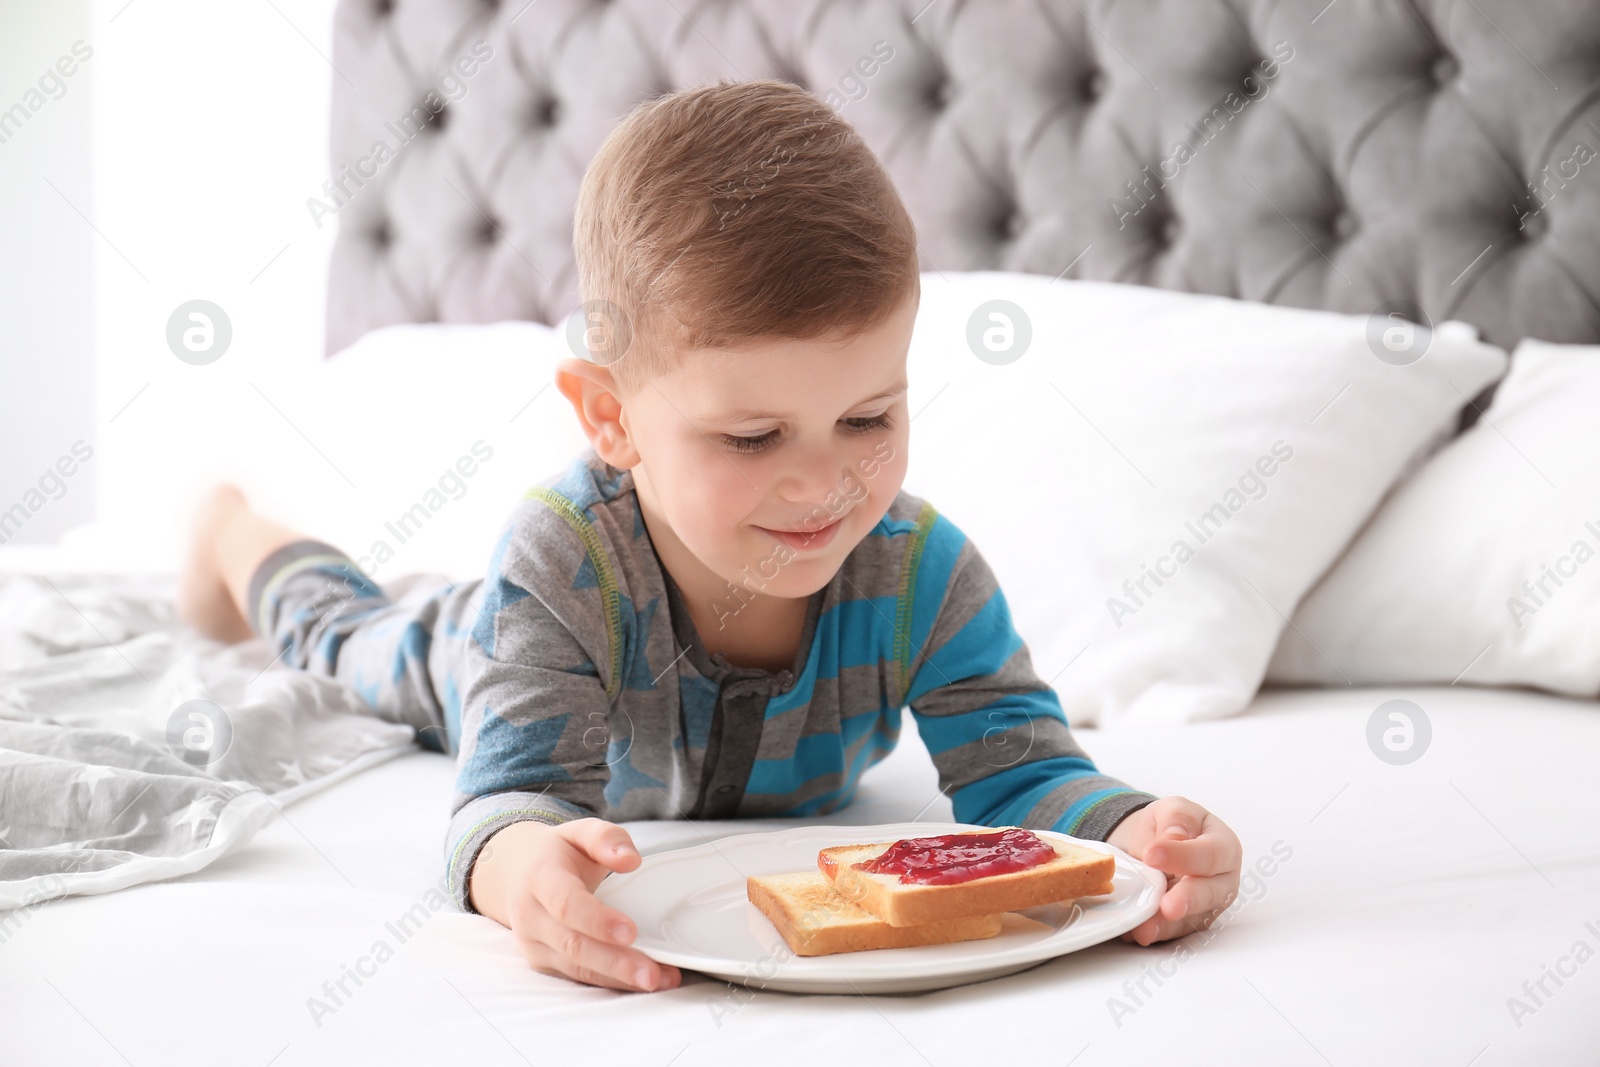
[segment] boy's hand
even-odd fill
[[[1182,797],[1174,796],[1156,800],[1121,820],[1106,841],[1167,875],[1168,885],[1155,916],[1122,935],[1121,940],[1147,946],[1155,942],[1178,937],[1207,927],[1235,900],[1240,880],[1242,846],[1232,830],[1203,807]]]
[[[535,821],[516,822],[495,833],[483,847],[471,871],[468,891],[473,908],[512,929],[524,956],[535,970],[589,984],[624,990],[674,989],[681,981],[679,969],[653,961],[637,950],[625,947],[637,933],[629,917],[601,903],[592,893],[609,871],[627,872],[642,861],[625,828],[592,816],[552,826]]]

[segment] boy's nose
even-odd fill
[[[802,459],[786,473],[779,486],[779,494],[790,502],[788,506],[803,516],[809,516],[814,509],[828,510],[828,501],[855,494],[852,461],[829,450]]]

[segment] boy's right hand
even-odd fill
[[[516,822],[498,831],[484,844],[469,876],[468,896],[475,909],[513,930],[523,954],[535,970],[589,984],[625,990],[675,989],[682,980],[677,968],[655,962],[628,945],[637,933],[631,920],[621,912],[600,903],[593,892],[609,871],[628,872],[642,861],[625,828],[593,816],[553,826],[535,821]]]

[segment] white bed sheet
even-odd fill
[[[691,973],[677,991],[634,995],[581,986],[529,970],[506,930],[487,918],[421,907],[422,922],[402,941],[394,924],[439,884],[453,762],[421,750],[381,764],[289,806],[240,851],[186,878],[42,904],[0,927],[0,1062],[22,1064],[612,1063],[816,1063],[821,1043],[869,1052],[875,1064],[1118,1063],[1553,1065],[1600,1063],[1600,857],[1600,796],[1593,784],[1600,714],[1595,702],[1464,688],[1266,692],[1242,718],[1143,732],[1076,731],[1101,767],[1147,789],[1193,797],[1226,818],[1243,840],[1246,862],[1292,850],[1212,931],[1147,949],[1113,941],[998,980],[926,994],[862,997],[748,993]],[[866,776],[855,806],[825,821],[854,824],[951,817],[909,715],[899,748]],[[1377,704],[1401,695],[1425,708],[1435,730],[1428,754],[1410,766],[1385,765],[1366,747],[1366,722]],[[646,852],[784,822],[630,823]],[[338,1004],[323,987],[357,966],[369,974]],[[1544,978],[1546,995],[1536,1005],[1523,985]],[[1514,1019],[1510,997],[1534,1009]],[[311,997],[335,1009],[314,1018]]]

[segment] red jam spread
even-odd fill
[[[984,877],[1021,871],[1055,859],[1057,852],[1051,845],[1029,830],[1011,828],[991,833],[970,833],[903,839],[895,842],[873,859],[856,863],[853,867],[870,873],[899,874],[900,884],[939,885],[956,884]]]

